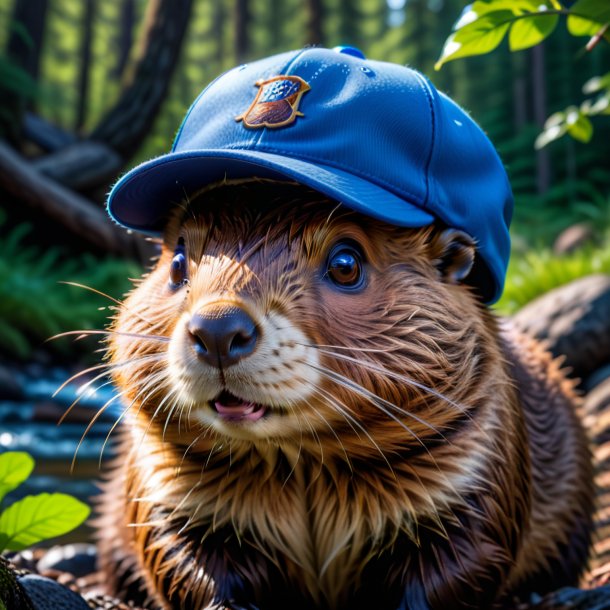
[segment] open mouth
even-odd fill
[[[244,400],[233,395],[229,392],[225,390],[219,394],[220,395],[211,401],[211,406],[223,420],[232,422],[251,421],[256,421],[260,419],[267,413],[268,409],[266,406],[252,402]]]

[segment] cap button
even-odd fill
[[[359,49],[355,47],[349,46],[337,46],[332,49],[336,52],[349,55],[355,57],[362,59],[366,59],[364,53]]]

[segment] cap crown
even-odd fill
[[[232,69],[212,82],[193,103],[179,130],[171,153],[133,170],[114,189],[109,202],[110,212],[121,222],[135,228],[156,228],[140,207],[132,217],[134,205],[121,190],[144,188],[143,175],[154,184],[157,199],[171,197],[170,183],[178,182],[183,193],[224,177],[252,175],[295,178],[361,212],[400,226],[422,226],[436,220],[469,233],[478,242],[474,281],[488,303],[496,300],[501,294],[510,250],[508,228],[512,213],[512,196],[506,173],[490,141],[464,110],[438,91],[423,75],[409,68],[321,48],[312,48],[277,55]],[[164,204],[151,202],[149,216],[160,215]],[[173,162],[175,180],[170,179],[167,164]]]

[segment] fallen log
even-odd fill
[[[57,183],[33,168],[31,162],[17,154],[10,146],[0,140],[0,185],[17,200],[37,209],[45,215],[54,218],[75,235],[82,239],[84,235],[92,244],[109,253],[144,261],[149,258],[152,246],[141,237],[130,233],[110,221],[101,207]]]

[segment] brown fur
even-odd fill
[[[140,583],[151,604],[164,608],[203,608],[213,603],[228,607],[277,608],[480,608],[510,604],[514,598],[576,582],[586,563],[592,508],[592,472],[587,443],[577,417],[572,390],[546,352],[497,320],[465,285],[452,283],[472,263],[472,248],[442,228],[407,229],[394,227],[344,209],[301,187],[260,182],[208,190],[176,210],[168,224],[160,260],[127,299],[117,317],[110,346],[114,375],[128,405],[119,458],[106,486],[100,532],[103,566],[113,590]],[[195,313],[220,303],[239,304],[258,322],[263,337],[254,354],[222,373],[202,366],[186,343],[185,322]],[[361,245],[366,263],[367,283],[360,292],[341,293],[324,276],[325,259],[336,240],[349,238]],[[249,427],[220,423],[205,402],[224,389],[273,408],[271,416]],[[168,288],[169,267],[179,237],[184,238],[189,264],[189,285],[174,291]]]

